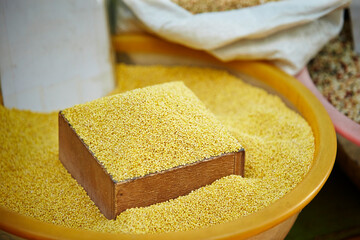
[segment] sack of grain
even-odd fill
[[[343,22],[343,8],[349,4],[350,0],[286,0],[275,1],[264,0],[242,1],[226,0],[218,1],[190,0],[140,0],[136,1],[124,0],[117,5],[116,28],[116,33],[143,31],[148,31],[168,40],[193,48],[207,51],[222,60],[227,61],[238,59],[267,59],[290,74],[294,74],[300,71],[306,64],[328,41],[340,32]]]

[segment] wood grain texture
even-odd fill
[[[107,219],[113,219],[124,210],[134,207],[143,207],[185,195],[198,188],[210,184],[216,180],[228,175],[235,174],[243,176],[244,172],[245,152],[242,148],[237,152],[229,153],[219,156],[206,159],[190,164],[173,168],[156,173],[149,174],[142,177],[130,179],[118,182],[113,180],[104,167],[95,157],[61,113],[59,113],[59,157],[61,162],[69,172],[85,190]]]
[[[240,166],[243,166],[244,155],[244,151],[240,151],[238,152],[225,154],[221,156],[207,159],[201,161],[170,169],[157,173],[147,175],[143,177],[129,180],[117,183],[115,187],[115,201],[116,215],[129,208],[134,207],[142,207],[151,205],[155,203],[161,202],[181,196],[185,195],[198,188],[202,187],[211,183],[218,179],[232,174],[243,175],[243,167],[241,170]]]
[[[68,171],[86,191],[89,196],[92,200],[99,208],[102,213],[108,218],[111,219],[115,218],[114,211],[114,184],[108,173],[106,171],[89,150],[83,141],[81,140],[65,118],[64,118],[60,112],[59,117],[59,159]]]

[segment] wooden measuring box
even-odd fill
[[[175,167],[158,173],[149,174],[143,177],[128,179],[120,182],[114,181],[103,165],[99,162],[60,112],[59,115],[59,157],[61,162],[70,173],[84,188],[106,218],[111,219],[115,219],[117,215],[128,208],[137,207],[143,207],[191,193],[191,191],[211,183],[220,178],[231,174],[244,175],[244,166],[245,152],[242,148],[237,152],[230,153],[196,162],[188,165]]]
[[[169,134],[175,134],[171,131],[167,133],[168,129],[174,126],[182,126],[183,128],[200,129],[202,136],[210,135],[217,136],[231,135],[222,128],[220,123],[202,104],[191,91],[181,83],[171,83],[137,90],[92,101],[86,104],[78,105],[68,110],[60,111],[59,116],[59,157],[61,162],[70,173],[87,192],[90,197],[107,219],[114,219],[120,213],[129,208],[147,206],[185,195],[196,189],[211,183],[218,179],[231,174],[243,175],[245,154],[244,150],[238,142],[226,151],[227,141],[237,141],[233,137],[221,140],[223,145],[216,151],[226,153],[221,155],[196,161],[187,161],[190,163],[183,165],[172,165],[167,169],[150,170],[150,173],[122,179],[111,174],[124,173],[130,170],[115,170],[120,172],[107,171],[105,162],[98,159],[90,146],[93,142],[88,144],[83,131],[79,134],[76,130],[76,124],[85,124],[83,129],[89,130],[92,136],[96,136],[100,143],[97,147],[112,152],[115,144],[125,143],[123,138],[113,134],[114,130],[123,126],[127,126],[125,131],[136,128],[133,124],[138,119],[142,119],[136,126],[143,126],[145,119],[157,119],[154,125],[156,130],[147,130],[144,137],[138,131],[135,136],[127,132],[125,136],[136,137],[145,148],[139,150],[145,153],[152,153],[152,148],[147,149],[145,145],[148,140],[142,141],[145,137],[150,136],[156,138],[152,131],[165,130],[160,136],[169,136],[169,141],[173,141]],[[187,158],[191,152],[200,150],[214,143],[218,138],[209,138],[210,140],[203,141],[200,148],[189,148],[181,158]],[[165,122],[157,120],[158,107],[171,116]],[[95,114],[90,116],[85,114],[90,112],[90,107],[100,102],[112,105],[91,110]],[[102,145],[102,138],[106,139],[110,135],[116,137],[111,142],[110,147]],[[193,135],[189,134],[176,141],[177,146],[182,146],[183,141],[191,140]],[[66,114],[69,110],[78,112],[81,114],[70,121]],[[125,157],[116,152],[114,161],[119,161]],[[211,122],[211,129],[205,128],[202,121]],[[155,158],[164,161],[162,152],[158,152]],[[142,106],[139,113],[134,112],[134,106]],[[132,125],[124,125],[124,118],[129,120]],[[144,111],[144,104],[149,104],[150,110]],[[155,104],[153,98],[160,97],[161,101]],[[134,100],[134,94],[144,101]],[[127,160],[134,161],[138,160],[128,156]],[[113,128],[108,132],[108,124]],[[131,118],[125,117],[130,112]],[[96,124],[100,121],[105,125]],[[128,107],[124,107],[126,101]],[[151,90],[153,94],[148,94]],[[104,108],[106,112],[101,112]],[[100,116],[100,120],[95,119]],[[143,159],[138,159],[143,163]],[[192,104],[193,108],[188,107]]]

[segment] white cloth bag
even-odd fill
[[[229,11],[193,14],[182,8],[169,0],[124,0],[118,7],[117,29],[118,33],[139,31],[149,31],[165,39],[196,49],[204,50],[224,61],[228,61],[236,59],[267,59],[290,74],[297,74],[307,63],[328,41],[340,32],[343,22],[343,8],[349,4],[351,0],[285,0],[263,4],[258,6]]]

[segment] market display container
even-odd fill
[[[133,235],[129,234],[113,234],[82,230],[71,229],[42,222],[29,217],[23,216],[0,207],[0,227],[4,232],[24,238],[35,239],[139,239],[145,238],[150,239],[281,239],[285,237],[295,221],[298,214],[318,193],[326,181],[332,169],[336,154],[336,135],[331,121],[325,109],[315,96],[295,78],[288,75],[277,68],[265,62],[247,61],[235,61],[227,63],[223,63],[204,52],[190,49],[164,41],[149,35],[124,35],[113,37],[113,44],[117,60],[132,64],[148,65],[153,64],[207,66],[224,69],[235,75],[239,76],[245,81],[262,88],[271,93],[279,95],[288,106],[296,111],[304,117],[312,128],[315,140],[315,152],[312,166],[305,178],[289,193],[269,206],[251,215],[229,222],[205,228],[182,232],[175,232],[160,234]]]
[[[360,124],[354,121],[346,116],[333,106],[322,94],[317,88],[311,78],[307,68],[305,68],[296,76],[318,99],[321,102],[328,113],[333,123],[335,129],[337,133],[337,137],[339,146],[339,153],[338,162],[342,168],[353,182],[360,188]]]

